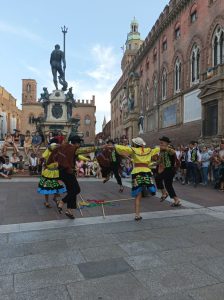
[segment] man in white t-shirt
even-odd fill
[[[3,174],[8,175],[6,176],[12,175],[13,170],[13,166],[11,162],[9,161],[9,157],[7,157],[5,158],[5,162],[2,166],[3,172]]]

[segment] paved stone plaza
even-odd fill
[[[79,299],[108,300],[112,299],[163,300],[224,300],[224,206],[222,206],[223,194],[209,189],[176,186],[185,196],[182,209],[171,209],[168,202],[161,204],[156,197],[145,198],[143,202],[143,221],[138,223],[133,221],[132,201],[121,202],[118,206],[106,207],[106,219],[102,219],[100,207],[83,209],[84,218],[80,217],[73,221],[58,216],[55,209],[50,210],[42,209],[41,197],[35,194],[36,180],[29,179],[15,179],[11,183],[5,182],[0,182],[2,204],[0,234],[0,300],[64,300]],[[117,192],[117,187],[113,182],[103,185],[100,181],[81,181],[84,198],[113,199],[130,197],[128,186],[123,196]],[[194,191],[189,199],[186,189]]]

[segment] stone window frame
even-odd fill
[[[182,71],[182,65],[181,61],[179,57],[177,57],[175,61],[174,70],[174,92],[175,94],[180,93],[181,89],[181,83],[182,75],[181,77]]]
[[[26,92],[29,93],[31,92],[31,84],[28,82],[26,86]]]
[[[145,66],[146,70],[149,70],[149,57],[146,58]]]
[[[147,111],[150,107],[150,83],[149,79],[146,80],[145,89],[145,97],[146,101],[145,99],[146,105],[146,109]]]
[[[199,83],[200,81],[200,70],[201,56],[200,47],[195,43],[192,48],[190,60],[190,71],[191,69],[190,76],[190,82],[191,86],[192,86]]]
[[[214,31],[212,38],[212,63],[213,67],[215,67],[221,64],[224,64],[224,29],[221,25],[217,25]]]
[[[179,40],[181,36],[181,25],[179,21],[178,21],[175,26],[174,29],[174,38],[175,40]]]
[[[210,7],[215,4],[217,0],[208,0],[208,6]]]
[[[198,8],[196,3],[194,3],[191,7],[189,17],[190,24],[193,24],[197,21],[198,17]],[[195,17],[194,19],[192,18]]]
[[[84,119],[84,123],[86,126],[90,126],[91,124],[91,119],[89,115],[85,115]],[[86,122],[89,121],[89,123]]]
[[[167,50],[168,46],[166,45],[168,45],[167,41],[167,37],[165,35],[162,41],[162,52],[168,51]]]
[[[157,75],[154,75],[153,78],[153,98],[154,106],[157,104],[158,100],[158,80]]]
[[[139,94],[140,98],[140,107],[141,111],[143,111],[145,106],[144,91],[143,87],[141,85]]]
[[[156,62],[157,58],[157,50],[156,46],[153,50],[153,62]]]
[[[163,101],[167,99],[168,85],[168,76],[166,68],[164,67],[162,72],[161,85],[161,93],[162,99]]]
[[[32,119],[34,118],[34,114],[32,113],[30,113],[28,117],[28,122],[29,124],[33,124]]]

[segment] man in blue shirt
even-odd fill
[[[32,149],[35,154],[37,154],[42,143],[42,138],[39,133],[40,132],[36,132],[34,136],[32,138]]]

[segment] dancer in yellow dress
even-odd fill
[[[152,180],[152,173],[150,167],[149,167],[151,163],[152,157],[158,154],[160,150],[158,147],[153,149],[146,147],[145,148],[146,144],[142,138],[139,137],[132,139],[132,147],[119,145],[114,145],[116,152],[122,156],[127,155],[131,157],[133,162],[132,179],[132,197],[135,197],[135,220],[138,221],[142,220],[142,217],[140,215],[140,201],[141,203],[143,189],[146,188],[152,195],[156,195],[156,188]]]
[[[52,150],[56,148],[58,146],[56,143],[52,143],[45,151],[42,156],[45,160],[45,168],[43,169],[38,188],[38,193],[39,193],[45,196],[45,201],[44,206],[45,204],[46,208],[51,208],[51,206],[49,202],[49,195],[54,195],[53,201],[54,200],[57,204],[57,197],[61,194],[66,192],[66,189],[63,183],[59,178],[58,162],[55,162],[48,164],[48,158],[50,157]]]

